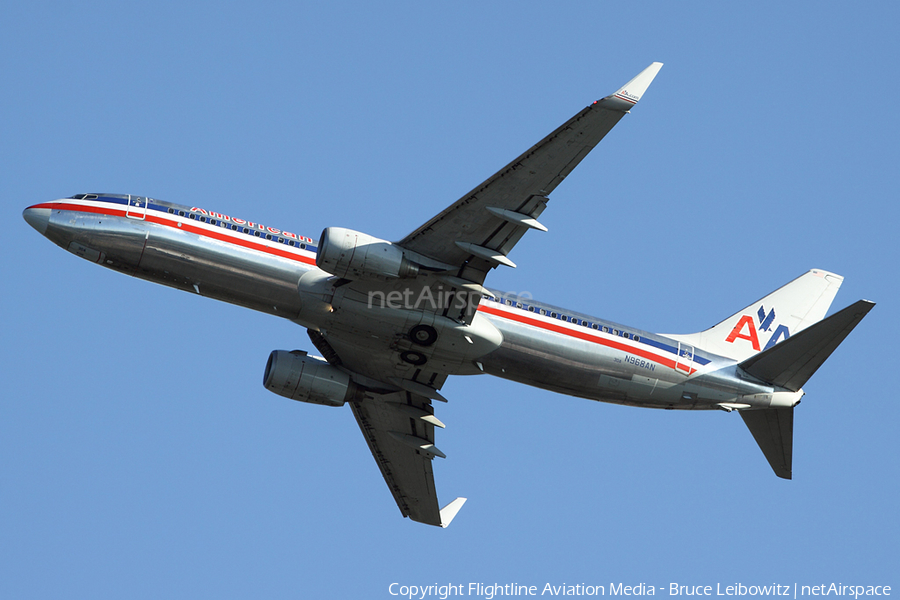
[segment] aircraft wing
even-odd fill
[[[515,266],[506,256],[527,229],[547,230],[537,220],[546,205],[549,195],[642,96],[662,66],[660,62],[654,62],[615,93],[591,104],[524,153],[432,219],[398,242],[400,246],[443,263],[460,268],[459,277],[481,284],[490,269],[500,264]]]
[[[367,396],[364,401],[352,404],[353,412],[375,460],[402,514],[415,521],[438,526],[442,525],[432,468],[432,461],[435,456],[444,458],[444,454],[434,446],[434,433],[435,423],[441,423],[434,417],[430,399],[404,391],[390,394]]]
[[[351,372],[355,381],[368,389],[363,400],[352,403],[353,412],[368,445],[403,515],[427,524],[446,526],[465,500],[457,499],[439,511],[432,468],[433,459],[445,455],[435,447],[435,428],[444,426],[434,415],[431,399],[444,400],[438,391],[450,372],[459,372],[462,354],[441,351],[435,337],[452,347],[454,324],[472,324],[486,273],[499,264],[515,266],[506,256],[527,229],[546,229],[536,220],[546,205],[548,196],[639,99],[662,66],[655,62],[615,93],[590,105],[465,196],[398,243],[427,271],[417,279],[386,281],[342,281],[332,289],[334,306],[366,303],[364,328],[349,320],[334,324],[329,330],[309,334],[327,361]],[[406,306],[406,312],[378,310],[386,306],[372,299],[390,293],[413,292],[414,298],[436,284],[472,298],[473,303]],[[476,344],[473,335],[459,337],[463,347]],[[374,321],[382,321],[379,336],[371,335]],[[404,314],[403,322],[389,320],[396,314]],[[424,336],[413,340],[416,330]]]
[[[438,391],[446,380],[446,376],[424,366],[414,366],[395,360],[389,351],[351,336],[310,331],[309,335],[314,344],[330,363],[352,372],[368,389],[363,400],[351,403],[353,413],[369,448],[403,516],[422,523],[444,527],[448,526],[466,498],[458,498],[440,510],[433,477],[432,462],[435,457],[446,458],[435,445],[435,427],[443,428],[444,424],[433,415],[432,399],[446,401]]]

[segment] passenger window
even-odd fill
[[[302,249],[306,249],[306,244],[302,243],[301,245],[300,243],[300,248]]]
[[[529,312],[535,312],[535,308],[533,306],[529,306],[528,308]]]
[[[600,327],[596,324],[592,324],[591,327],[596,330],[600,329],[598,328]]]
[[[178,211],[179,216],[180,216],[184,217],[185,215],[184,211]]]
[[[256,237],[260,237],[261,235],[259,231],[254,231],[254,234]]]
[[[175,213],[174,209],[170,208],[169,207],[167,212],[170,214],[174,214]]]
[[[557,317],[557,313],[553,312],[552,311],[550,315],[552,318],[556,318]]]

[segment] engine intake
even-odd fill
[[[387,241],[375,238],[366,234],[343,228],[329,227],[324,230],[320,238],[316,262],[319,268],[333,275],[349,279],[379,279],[412,278],[418,276],[419,266],[406,258],[403,249]]]
[[[275,350],[269,356],[264,375],[264,385],[269,391],[294,400],[330,406],[341,406],[356,395],[358,388],[350,379],[349,375],[320,358],[307,356],[305,352],[295,351]]]

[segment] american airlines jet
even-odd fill
[[[826,317],[843,277],[823,270],[811,270],[707,330],[688,335],[662,335],[484,287],[487,274],[496,267],[515,268],[509,254],[527,231],[547,231],[538,220],[555,188],[642,97],[662,65],[655,62],[613,94],[591,104],[481,184],[400,241],[389,242],[364,233],[336,227],[325,228],[319,239],[217,212],[207,207],[190,207],[139,196],[111,194],[83,194],[27,207],[23,218],[41,234],[77,256],[122,273],[278,316],[304,327],[321,358],[299,351],[273,350],[264,369],[265,388],[293,400],[337,407],[348,403],[402,515],[430,525],[447,526],[466,500],[460,497],[439,509],[432,468],[433,458],[446,456],[436,446],[436,429],[445,427],[433,410],[436,401],[447,402],[440,391],[449,375],[489,374],[548,390],[598,401],[665,409],[738,411],[777,476],[791,479],[793,414],[804,393],[802,386],[874,305],[865,299]]]

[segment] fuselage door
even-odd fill
[[[678,348],[678,355],[676,359],[676,371],[679,371],[689,375],[692,371],[693,367],[694,347],[683,343],[679,341]]]
[[[126,211],[126,217],[138,220],[145,220],[147,207],[147,198],[129,195],[128,198],[128,205]]]

